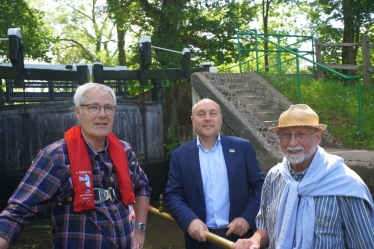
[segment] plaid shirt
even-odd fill
[[[70,165],[66,142],[62,139],[41,150],[18,187],[10,198],[8,207],[0,214],[0,236],[11,243],[18,238],[21,230],[30,222],[32,218],[42,219],[46,211],[48,202],[61,202],[74,193],[71,176]],[[54,248],[130,248],[134,229],[132,218],[133,209],[131,205],[126,206],[120,201],[113,201],[108,200],[100,204],[96,204],[97,209],[80,212],[75,212],[73,203],[66,205],[56,206],[53,211],[52,218],[52,235]],[[97,153],[87,144],[92,166],[94,187],[105,188],[111,187],[118,190],[118,184],[114,168],[109,156],[107,147],[102,151]],[[130,174],[135,196],[150,196],[151,189],[148,185],[148,180],[145,174],[138,164],[134,153],[128,142],[120,141],[126,151]]]

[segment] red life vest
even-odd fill
[[[64,133],[67,146],[70,163],[72,183],[73,183],[75,196],[74,199],[74,211],[79,212],[91,209],[96,209],[94,202],[93,180],[93,176],[91,163],[87,145],[81,133],[81,126],[75,126]],[[116,173],[119,186],[119,190],[124,204],[129,205],[135,203],[135,198],[131,181],[127,159],[126,152],[120,142],[112,132],[107,137],[109,154],[112,162],[117,173]]]

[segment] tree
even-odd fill
[[[127,65],[127,57],[125,49],[126,42],[125,39],[125,35],[129,33],[137,33],[132,30],[132,27],[138,28],[140,26],[143,19],[146,18],[144,12],[140,9],[138,1],[114,0],[107,0],[107,11],[109,16],[111,20],[115,23],[117,31],[118,51],[118,65]]]
[[[257,26],[256,30],[263,30],[263,34],[267,34],[264,37],[283,46],[291,48],[299,48],[304,44],[296,42],[304,38],[291,38],[286,36],[290,35],[309,35],[298,20],[300,19],[299,7],[293,1],[275,0],[259,0],[256,1],[258,12],[257,22],[262,23],[262,25]],[[264,52],[264,60],[260,60],[259,69],[264,67],[266,72],[273,69],[277,71],[277,67],[269,67],[269,65],[276,65],[276,57],[277,53],[272,52]],[[277,50],[276,46],[264,40],[258,39],[258,50]],[[287,53],[281,53],[282,61],[291,56]],[[288,72],[294,68],[296,71],[296,64],[293,68],[294,60],[287,68]],[[287,64],[282,63],[282,67]],[[284,34],[285,36],[276,36]],[[255,62],[252,63],[256,66]]]
[[[125,35],[128,30],[129,22],[130,18],[129,11],[129,1],[107,0],[107,11],[111,20],[113,20],[116,26],[117,34],[118,59],[118,65],[124,66],[127,65],[126,59],[125,44]]]
[[[291,7],[287,8],[284,5],[282,0],[262,0],[262,16],[263,28],[264,34],[275,33],[281,33],[282,31],[283,30],[278,30],[278,32],[275,32],[276,28],[278,27],[285,26],[286,21],[284,18],[287,14],[292,13],[293,9]],[[266,54],[269,52],[265,52],[264,62],[265,64],[265,71],[269,73],[269,56]],[[264,41],[264,50],[269,50],[269,46],[267,41]],[[276,10],[281,7],[285,13],[281,14],[276,11]],[[270,17],[276,18],[275,19],[275,21],[269,21]],[[269,22],[271,26],[269,29]],[[264,37],[266,38],[270,38],[269,35],[268,37]],[[269,13],[273,14],[271,15],[271,17]]]
[[[177,0],[173,1],[161,0],[150,1],[144,0],[138,0],[140,9],[145,13],[141,26],[143,34],[151,34],[152,45],[178,51],[182,51],[182,49],[187,47],[191,49],[192,56],[198,61],[213,61],[217,64],[231,63],[238,60],[235,47],[236,39],[236,32],[243,31],[248,27],[248,23],[255,17],[255,11],[248,0],[238,1],[231,0],[221,1]],[[154,57],[158,66],[165,67],[181,67],[181,56],[173,53],[156,50]]]
[[[52,30],[43,20],[44,13],[29,6],[27,2],[23,0],[2,0],[0,6],[0,11],[1,15],[0,20],[0,38],[7,38],[7,30],[10,28],[20,28],[22,36],[22,40],[25,45],[24,50],[24,58],[29,59],[47,62],[52,61],[48,54],[50,47],[50,43],[52,40]],[[0,57],[2,61],[8,61],[9,45],[8,41],[0,41]]]
[[[59,13],[55,20],[55,25],[59,27],[57,34],[57,41],[53,49],[56,56],[56,62],[62,64],[71,64],[84,63],[91,64],[97,60],[108,66],[117,65],[116,58],[116,51],[110,47],[111,43],[116,42],[115,35],[115,26],[108,17],[106,5],[97,0],[75,1],[59,0],[60,5],[58,8]]]
[[[339,42],[348,43],[360,43],[361,35],[369,34],[374,18],[373,14],[374,8],[374,0],[318,0],[310,2],[310,7],[305,9],[312,24],[311,27],[315,34],[320,36],[322,42],[328,42],[335,43]],[[343,47],[340,56],[336,53],[340,51],[335,49],[330,49],[330,58],[327,58],[328,60],[335,59],[341,60],[342,64],[352,64],[356,65],[358,46],[353,47]],[[351,76],[355,74],[355,71],[350,71]],[[336,25],[337,23],[342,25]]]
[[[264,34],[268,34],[268,22],[270,5],[272,1],[273,0],[262,0],[262,10],[263,24]],[[266,54],[265,57],[265,62],[266,72],[270,71],[269,70],[268,65],[269,65],[268,60],[268,55]],[[268,42],[266,41],[264,41],[264,50],[268,50]]]

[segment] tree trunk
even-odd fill
[[[268,22],[269,6],[271,2],[271,0],[266,0],[266,4],[265,5],[265,1],[263,0],[263,18],[264,34],[267,34],[268,32]],[[269,72],[269,67],[268,69],[269,61],[268,55],[265,55],[265,70],[267,72]],[[264,50],[268,50],[268,42],[266,41],[264,41]],[[269,52],[267,52],[265,51],[265,54]],[[267,38],[269,37],[264,37]]]
[[[269,72],[269,68],[267,67],[269,64],[267,52],[265,51],[265,71],[268,72]],[[268,18],[266,17],[264,17],[264,34],[267,34],[267,30],[268,30],[267,26],[268,22],[267,23]],[[264,41],[264,50],[269,50],[268,49],[268,42],[266,41]],[[266,38],[268,38],[267,36]]]
[[[127,64],[126,60],[125,43],[125,35],[126,31],[124,30],[120,30],[120,26],[121,27],[117,22],[117,30],[118,48],[118,62],[120,66],[126,66]]]
[[[343,34],[343,43],[351,43],[358,42],[357,39],[356,29],[354,20],[355,18],[355,13],[353,13],[352,8],[352,7],[354,3],[355,5],[354,0],[343,0],[342,2],[343,18],[344,25]],[[353,47],[349,46],[351,47],[343,47],[342,50],[342,64],[351,64],[356,65],[357,47]],[[343,74],[348,75],[352,76],[357,74],[354,70],[343,70]]]

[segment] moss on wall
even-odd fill
[[[170,128],[171,130],[174,124],[176,124],[178,141],[182,143],[185,143],[193,139],[191,119],[190,120],[192,105],[192,93],[190,79],[191,78],[181,81],[168,87],[164,87],[163,91],[164,105],[164,129],[166,134]]]

